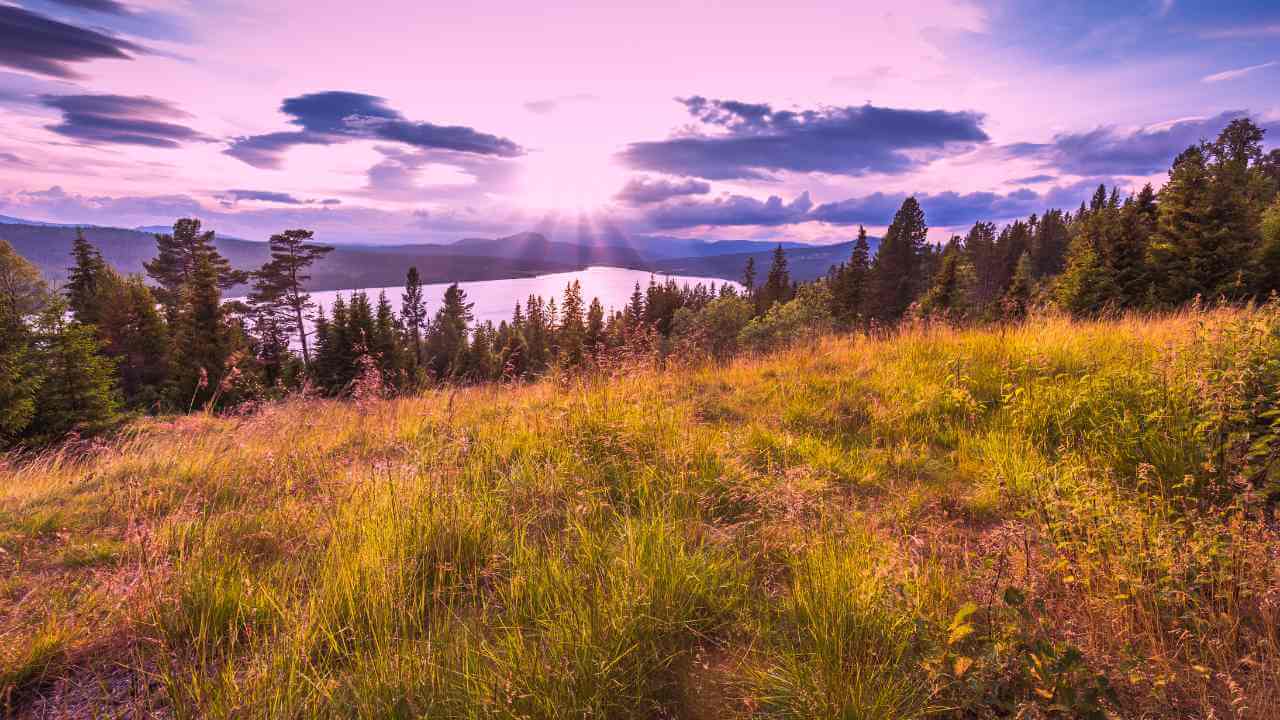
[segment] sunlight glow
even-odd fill
[[[611,161],[611,153],[602,149],[570,147],[532,152],[527,159],[520,192],[521,203],[528,209],[571,212],[591,212],[612,204],[614,194],[623,186],[626,172]]]

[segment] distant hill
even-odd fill
[[[450,244],[413,244],[382,246],[339,244],[333,253],[313,267],[309,290],[327,290],[401,286],[408,267],[417,266],[424,283],[502,279],[571,271],[598,265],[739,280],[747,257],[755,257],[761,278],[767,270],[776,242],[739,240],[713,241],[657,236],[635,236],[629,246],[551,241],[540,233],[526,232],[502,238],[466,238]],[[20,254],[36,264],[50,282],[59,284],[65,280],[76,225],[41,223],[0,216],[0,238],[9,241]],[[168,228],[121,228],[83,226],[84,231],[110,264],[126,273],[144,273],[143,263],[155,255],[154,233]],[[829,267],[848,258],[852,243],[818,246],[784,241],[793,278],[807,281],[824,275]],[[255,269],[268,259],[267,243],[217,235],[216,246],[235,268]],[[243,287],[231,291],[239,295]]]
[[[382,248],[343,245],[313,267],[308,289],[323,290],[401,286],[408,266],[417,266],[424,283],[485,280],[527,276],[580,269],[586,264],[567,260],[483,256],[441,246],[424,244]],[[35,264],[51,283],[60,284],[65,278],[76,229],[72,226],[17,224],[2,223],[0,227],[0,238],[9,241],[20,254]],[[99,248],[107,262],[126,274],[144,272],[143,262],[155,256],[155,240],[151,233],[119,228],[85,227],[85,236]],[[266,243],[219,237],[214,244],[235,268],[252,269],[261,266],[269,257]]]
[[[740,281],[748,258],[754,258],[759,282],[763,282],[772,261],[774,244],[765,244],[769,249],[755,251],[693,257],[673,258],[658,260],[653,263],[655,270],[662,273],[704,276]],[[784,245],[789,271],[793,280],[808,281],[825,276],[831,266],[844,262],[850,257],[854,243],[847,242],[831,245],[816,246],[793,243],[789,248]],[[870,239],[873,254],[879,239]]]

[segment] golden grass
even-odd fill
[[[145,421],[92,451],[66,449],[0,464],[0,712],[16,715],[55,711],[207,717],[824,717],[1145,716],[1274,717],[1280,700],[1276,531],[1246,494],[1216,489],[1202,426],[1206,366],[1230,356],[1233,327],[1280,327],[1273,308],[1077,323],[1055,316],[997,329],[912,328],[888,338],[838,337],[725,366],[440,391],[387,401],[292,400],[240,419],[197,416]]]

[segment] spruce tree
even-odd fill
[[[228,325],[222,304],[219,280],[220,265],[208,254],[197,254],[172,326],[174,339],[173,383],[175,404],[182,408],[204,407],[217,396],[219,384],[230,369],[228,361],[236,347],[236,335]]]
[[[598,297],[593,297],[587,316],[586,339],[586,348],[591,357],[597,358],[605,346],[605,318],[604,308]]]
[[[119,421],[119,400],[115,382],[115,362],[104,355],[94,327],[67,318],[67,306],[61,300],[50,303],[41,315],[37,328],[37,360],[42,370],[43,379],[35,399],[35,412],[25,433],[39,442],[58,441],[73,432],[83,435],[93,435],[108,429]]]
[[[468,348],[468,327],[473,318],[472,311],[474,304],[467,301],[466,293],[454,282],[445,291],[441,306],[437,311],[427,339],[428,364],[437,379],[447,379],[461,370]]]
[[[934,275],[930,286],[920,300],[920,311],[923,315],[938,317],[946,320],[955,321],[964,319],[971,313],[976,277],[971,262],[963,247],[962,242],[958,236],[954,236],[948,243],[942,254],[938,270]]]
[[[106,355],[117,360],[121,391],[127,406],[138,408],[154,408],[161,403],[169,368],[169,341],[168,330],[160,313],[154,296],[141,277],[136,275],[125,277],[109,267],[104,270],[98,284],[96,306],[100,308],[96,325]]]
[[[908,197],[900,207],[879,246],[871,272],[870,295],[871,311],[875,317],[887,322],[899,320],[918,295],[925,280],[921,275],[921,262],[928,230],[922,210],[914,197]]]
[[[584,309],[580,282],[575,280],[566,287],[561,315],[562,319],[558,338],[560,349],[560,360],[565,366],[574,367],[582,365],[586,357],[586,328],[584,318]]]
[[[68,278],[64,290],[69,308],[76,321],[86,324],[97,324],[99,317],[99,285],[106,270],[107,266],[97,248],[86,239],[82,229],[77,228],[72,250],[73,265],[68,270]]]
[[[268,242],[271,257],[269,261],[253,274],[253,289],[248,298],[260,313],[270,317],[269,323],[276,331],[297,335],[303,354],[304,365],[309,366],[311,360],[306,326],[307,314],[316,307],[303,287],[312,277],[306,272],[312,264],[334,250],[332,246],[321,245],[311,242],[314,236],[312,230],[292,229],[271,236]]]
[[[856,322],[863,312],[867,293],[867,284],[870,271],[870,253],[866,230],[860,226],[849,261],[837,267],[831,277],[832,291],[832,315],[839,322],[849,324]]]
[[[757,277],[754,257],[748,257],[744,268],[742,284],[743,284],[747,297],[751,297],[754,293],[756,288],[755,285]]]
[[[422,365],[422,334],[429,319],[427,313],[427,306],[422,287],[419,274],[416,266],[411,266],[407,272],[405,288],[401,298],[401,314],[411,346],[413,360],[415,367]]]
[[[785,252],[781,244],[778,244],[772,254],[771,266],[759,294],[761,311],[766,311],[772,304],[789,301],[792,293],[792,285]]]

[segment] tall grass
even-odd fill
[[[247,418],[189,417],[144,421],[101,448],[65,448],[0,464],[0,705],[7,717],[60,706],[190,717],[680,717],[1168,716],[1274,717],[1280,702],[1280,590],[1276,525],[1269,518],[1271,414],[1280,398],[1280,312],[1264,307],[1080,323],[1055,316],[995,329],[908,328],[889,337],[831,337],[733,364],[444,391],[380,402],[290,400]]]

